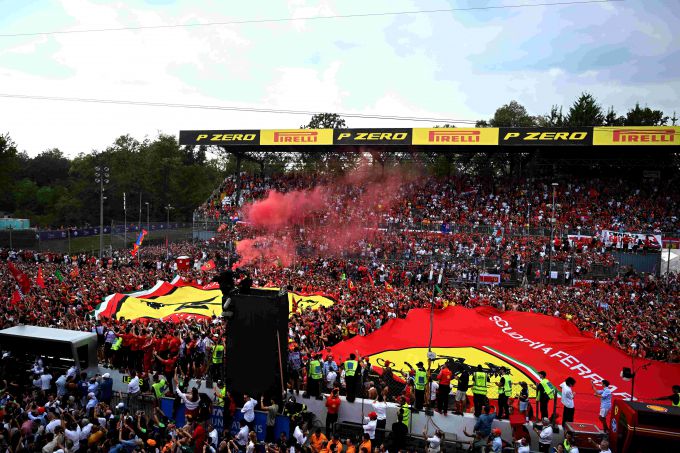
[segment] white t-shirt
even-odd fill
[[[44,391],[50,390],[51,384],[51,382],[53,378],[51,374],[44,374],[40,376],[41,385],[41,389]]]
[[[540,433],[539,438],[539,442],[543,444],[552,444],[553,430],[551,426],[545,426]]]
[[[564,381],[560,386],[562,390],[561,396],[562,404],[567,408],[574,408],[574,393],[571,388],[567,386]]]
[[[81,429],[78,425],[76,429],[77,430],[73,431],[67,429],[64,431],[66,438],[72,441],[73,443],[73,451],[77,451],[79,449],[79,445],[81,433]]]
[[[366,418],[367,419],[367,423],[363,425],[363,431],[368,434],[371,440],[375,439],[375,433],[377,425],[377,421]]]
[[[431,401],[435,401],[437,397],[438,389],[439,386],[438,383],[433,381],[433,382],[430,383],[430,399]]]
[[[59,419],[54,419],[47,424],[45,429],[47,433],[53,433],[56,427],[61,425],[61,420]]]
[[[528,446],[519,446],[517,452],[518,453],[530,453],[531,449],[530,446],[526,445]]]
[[[136,394],[140,392],[139,378],[140,377],[136,376],[132,378],[128,384],[128,393],[132,394]]]
[[[296,426],[293,435],[299,445],[302,446],[306,443],[307,439],[302,431],[299,426]]]
[[[242,446],[246,446],[249,440],[249,427],[247,426],[242,426],[236,436],[236,443]]]
[[[256,405],[256,403],[251,397],[244,405],[240,411],[244,414],[243,417],[246,421],[247,422],[251,422],[253,421],[255,416],[254,409]]]
[[[386,420],[386,417],[387,403],[383,402],[376,401],[372,402],[372,406],[377,415],[377,419],[380,420]]]
[[[433,452],[440,451],[440,449],[441,439],[437,436],[435,435],[427,439],[428,445],[428,451]]]

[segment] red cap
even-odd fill
[[[492,433],[496,436],[500,436],[501,434],[501,430],[497,428],[493,429],[492,428]]]
[[[41,414],[45,413],[45,408],[43,407],[38,407],[38,413]]]
[[[377,419],[377,413],[373,411],[368,414],[368,417],[371,419]]]

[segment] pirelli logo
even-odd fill
[[[318,132],[314,131],[315,132],[274,132],[274,143],[314,143],[318,142]]]
[[[479,143],[481,135],[481,131],[477,130],[473,131],[441,131],[431,130],[428,135],[428,140],[433,143]]]
[[[675,138],[675,131],[672,129],[666,129],[664,130],[653,131],[647,130],[617,130],[613,131],[613,142],[621,143],[622,142],[634,142],[638,143],[649,142],[673,142]]]
[[[333,130],[327,129],[304,129],[300,130],[262,130],[260,134],[262,145],[329,145],[333,143]]]
[[[680,145],[680,127],[675,126],[655,127],[596,127],[594,131],[594,145],[656,146],[671,145]]]
[[[413,130],[413,137],[412,141],[414,145],[498,145],[499,128],[441,128],[421,129],[417,128]]]

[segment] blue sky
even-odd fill
[[[532,114],[546,113],[553,104],[568,106],[581,91],[591,91],[605,107],[613,106],[621,112],[638,102],[669,112],[680,111],[680,26],[680,0],[627,0],[609,3],[445,12],[426,14],[314,20],[113,32],[62,34],[0,38],[0,93],[255,107],[474,120],[491,116],[497,107],[514,99],[525,105]],[[0,34],[230,21],[267,18],[288,18],[557,2],[557,0],[517,0],[323,1],[305,0],[240,2],[230,1],[96,1],[74,0],[50,1],[0,0]],[[0,132],[9,132],[21,149],[33,154],[54,146],[70,155],[106,147],[120,134],[154,137],[158,132],[176,134],[180,129],[297,127],[309,118],[302,116],[85,104],[0,98]],[[350,127],[389,126],[410,128],[415,123],[350,118]]]

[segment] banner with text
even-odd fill
[[[357,350],[361,356],[383,356],[399,367],[406,361],[413,363],[420,361],[427,363],[427,353],[430,336],[432,348],[448,348],[447,355],[465,358],[465,363],[472,365],[491,363],[511,368],[514,383],[524,380],[532,385],[539,381],[538,371],[545,370],[549,381],[559,389],[559,384],[570,376],[576,379],[577,402],[576,421],[596,421],[600,403],[590,390],[592,382],[599,388],[602,379],[610,380],[615,398],[628,397],[632,384],[620,378],[621,369],[631,366],[631,359],[625,352],[582,332],[572,323],[566,319],[535,313],[507,311],[502,312],[490,307],[471,309],[456,306],[434,311],[432,334],[430,330],[430,309],[412,309],[405,319],[393,319],[375,332],[366,336],[358,336],[334,346],[331,351],[335,359],[341,361]],[[635,384],[635,397],[645,400],[668,394],[680,376],[680,365],[646,360],[636,360],[637,373]],[[578,315],[576,308],[564,306],[563,315]],[[495,388],[499,378],[493,378],[489,388]],[[513,388],[513,397],[519,393],[519,388]],[[648,367],[639,367],[648,363]]]

